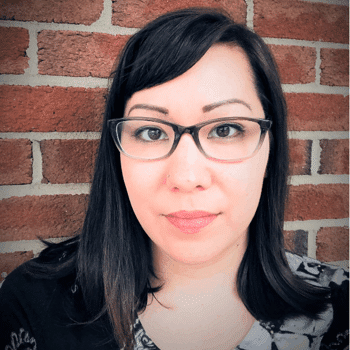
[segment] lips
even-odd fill
[[[185,233],[197,233],[203,228],[210,224],[218,215],[203,211],[178,211],[165,216],[169,222],[181,231]]]

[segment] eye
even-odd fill
[[[145,127],[138,129],[135,133],[135,137],[140,140],[150,142],[155,141],[164,140],[168,139],[168,135],[162,130],[160,128],[152,127]]]
[[[242,133],[243,133],[243,127],[237,124],[223,124],[221,125],[216,126],[208,133],[208,138],[230,138],[235,137]]]

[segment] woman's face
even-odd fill
[[[191,135],[187,133],[182,136],[174,153],[166,159],[147,161],[132,159],[121,153],[121,167],[127,191],[134,211],[141,225],[153,243],[154,252],[178,262],[191,264],[208,263],[235,251],[237,246],[245,246],[249,225],[255,213],[259,202],[269,154],[269,141],[267,136],[260,150],[251,158],[237,162],[223,162],[206,158],[198,149]],[[188,126],[216,118],[235,117],[265,118],[263,110],[254,85],[250,64],[243,50],[238,47],[223,45],[214,45],[193,67],[182,75],[166,83],[134,93],[127,103],[124,117],[146,117],[157,118],[184,126]],[[223,102],[236,99],[235,103]]]

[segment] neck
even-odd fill
[[[239,266],[241,262],[247,246],[247,238],[245,236],[233,246],[228,249],[218,256],[210,260],[194,264],[190,264],[175,260],[170,257],[153,246],[153,261],[156,275],[159,279],[151,282],[155,286],[161,284],[165,285],[156,296],[158,300],[167,304],[176,305],[179,298],[182,299],[184,295],[208,295],[208,290],[215,297],[216,290],[221,297],[224,295],[237,297],[236,285],[235,283]]]

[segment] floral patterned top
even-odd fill
[[[60,297],[67,286],[59,285],[56,281],[35,279],[26,275],[21,266],[8,276],[0,291],[0,350],[57,350],[78,349],[91,350],[95,349],[108,350],[118,350],[117,345],[105,340],[110,338],[110,331],[106,325],[85,324],[77,326],[66,312]],[[328,287],[331,291],[331,305],[321,316],[319,320],[312,320],[306,317],[294,318],[284,322],[268,322],[256,321],[244,339],[234,350],[342,350],[349,349],[349,273],[343,269],[305,257],[287,253],[287,257],[292,271],[311,283]],[[135,342],[134,350],[160,350],[145,332],[138,317],[134,325]],[[69,293],[76,295],[78,288],[73,280],[69,288]]]

